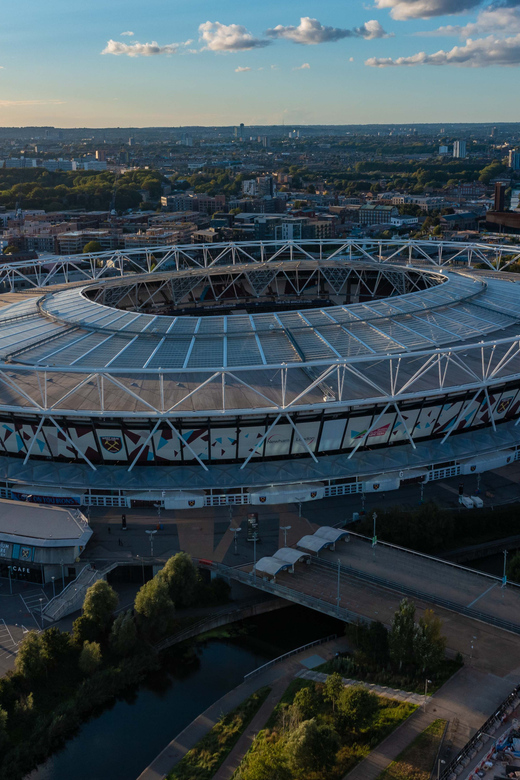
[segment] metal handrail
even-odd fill
[[[381,577],[348,567],[340,564],[340,572],[353,578],[379,585],[388,589],[423,600],[432,602],[447,609],[495,626],[516,634],[520,634],[520,623],[516,624],[496,617],[490,614],[478,611],[436,595],[415,589],[386,579]],[[338,564],[321,559],[313,557],[313,564],[337,571]]]
[[[493,726],[497,726],[509,707],[513,706],[517,699],[517,705],[520,694],[520,686],[518,684],[492,715],[466,744],[454,759],[445,768],[441,776],[440,780],[447,780],[456,769],[472,751],[483,736],[487,736],[486,732],[488,732]]]
[[[221,571],[224,575],[253,586],[259,589],[279,596],[295,603],[306,605],[321,612],[325,612],[331,616],[335,617],[344,622],[359,622],[369,624],[373,621],[364,616],[350,611],[343,607],[336,607],[327,601],[295,591],[291,589],[268,580],[257,577],[253,578],[253,574],[229,567],[219,563],[216,566],[217,571]]]
[[[433,562],[468,572],[476,576],[482,576],[500,583],[503,582],[501,578],[491,574],[466,567],[456,563],[424,553],[397,545],[378,539],[376,544],[382,546],[391,548],[408,554],[417,557],[424,558]],[[350,535],[371,543],[371,538],[349,530]],[[519,583],[508,582],[509,585],[520,588]]]
[[[331,641],[337,638],[337,634],[331,635],[324,638],[313,641],[286,653],[278,657],[255,669],[244,676],[244,681],[278,663],[292,656],[312,647]]]

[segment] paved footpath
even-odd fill
[[[263,729],[273,710],[279,702],[285,690],[293,678],[292,674],[283,677],[273,683],[271,691],[266,700],[253,718],[249,725],[212,779],[213,780],[230,780],[236,770],[240,765],[245,756],[259,732]]]
[[[423,731],[436,719],[441,718],[450,721],[449,740],[452,744],[452,752],[447,758],[451,760],[488,718],[494,708],[510,693],[517,681],[513,682],[512,675],[505,678],[500,678],[469,667],[463,667],[422,707],[418,709],[402,724],[370,753],[370,755],[347,774],[344,780],[376,780],[382,771]]]
[[[301,669],[301,662],[310,657],[319,654],[324,661],[334,657],[337,652],[344,652],[349,645],[345,636],[316,647],[312,648],[277,664],[245,681],[221,698],[200,715],[175,738],[166,747],[146,769],[139,775],[138,780],[163,780],[172,769],[197,742],[211,730],[221,717],[234,709],[258,689],[267,685],[273,689],[271,696],[278,690],[277,682],[283,680],[283,690]],[[270,716],[267,712],[266,720]]]
[[[419,694],[391,688],[370,683],[361,682],[357,680],[349,678],[342,678],[344,686],[360,686],[379,696],[413,704],[417,706],[424,705],[425,701],[429,701],[429,697]],[[314,682],[325,683],[329,675],[324,673],[311,670],[304,670],[295,675],[300,678],[310,680]]]

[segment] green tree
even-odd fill
[[[164,579],[158,576],[143,585],[137,593],[135,601],[135,611],[138,627],[143,634],[153,640],[166,635],[172,630],[175,608],[174,604],[169,594],[168,587]]]
[[[441,664],[445,656],[446,638],[441,634],[442,622],[431,609],[427,609],[424,614],[419,620],[415,627],[414,640],[414,650],[415,662],[422,672],[434,672]]]
[[[91,240],[84,245],[83,249],[83,253],[96,253],[102,251],[102,247],[100,243],[96,240]]]
[[[305,720],[291,735],[286,744],[286,750],[290,764],[298,771],[311,771],[330,770],[336,761],[336,754],[339,748],[339,739],[334,729],[327,725],[318,725],[316,719]]]
[[[401,670],[403,665],[412,664],[414,660],[415,609],[414,603],[405,598],[400,603],[398,610],[395,612],[393,622],[389,634],[389,648],[391,660],[396,663]]]
[[[35,631],[30,631],[23,640],[19,646],[15,662],[15,670],[29,680],[35,680],[45,672],[45,665],[41,655],[40,639],[39,634]]]
[[[72,643],[81,648],[86,640],[91,641],[95,641],[99,639],[102,633],[102,632],[98,623],[90,617],[81,614],[73,623],[72,632]]]
[[[329,675],[326,681],[323,695],[325,700],[330,701],[335,712],[336,705],[339,699],[344,686],[341,675],[335,671],[333,674]]]
[[[507,577],[509,581],[513,582],[520,583],[520,554],[518,551],[511,559],[507,567]]]
[[[189,555],[183,552],[181,552],[168,559],[165,565],[158,575],[167,585],[169,594],[174,603],[176,608],[181,608],[190,606],[195,603],[200,585],[200,581],[198,572]]]
[[[43,664],[47,672],[58,666],[70,655],[72,648],[71,638],[69,633],[60,631],[57,627],[51,627],[42,632],[39,636],[40,652],[40,656]]]
[[[89,587],[86,593],[83,608],[83,615],[93,621],[102,629],[107,628],[113,613],[118,603],[119,599],[117,593],[105,580],[101,579]]]
[[[344,687],[340,696],[338,703],[338,709],[342,724],[350,728],[361,729],[368,725],[373,718],[379,707],[379,701],[377,696],[362,686],[361,685]]]
[[[8,715],[6,711],[2,708],[0,708],[0,749],[2,749],[7,739],[7,725]]]
[[[131,653],[135,649],[137,638],[137,634],[135,622],[132,614],[129,610],[128,612],[124,612],[117,616],[112,626],[109,638],[109,644],[112,651],[119,656],[125,656]]]
[[[102,659],[100,643],[85,641],[79,657],[79,667],[81,672],[86,676],[92,675],[100,666]]]
[[[245,767],[240,769],[240,780],[293,780],[293,775],[289,768],[285,754],[284,747],[281,741],[276,742],[264,742],[247,757]]]
[[[304,687],[295,693],[292,705],[301,721],[313,718],[316,713],[317,705],[315,690],[313,687]]]

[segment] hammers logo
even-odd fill
[[[376,492],[379,489],[380,485],[380,483],[375,483],[373,484],[373,488]]]
[[[119,453],[122,448],[122,442],[121,437],[111,436],[101,436],[100,439],[102,445],[105,450],[110,453]]]

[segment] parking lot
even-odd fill
[[[41,630],[41,609],[52,594],[43,590],[41,586],[30,583],[4,579],[0,579],[0,676],[13,668],[19,644],[29,630]]]

